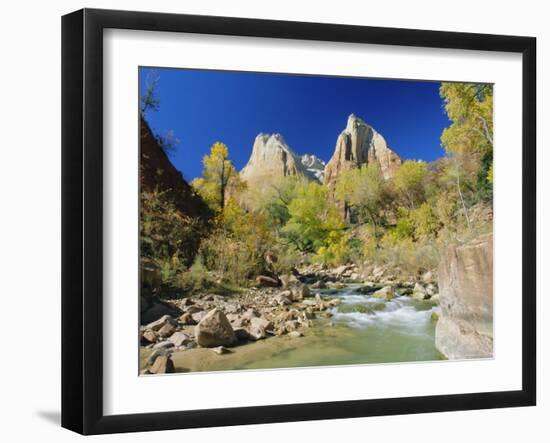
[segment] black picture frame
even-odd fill
[[[83,9],[64,16],[62,20],[62,426],[82,434],[96,434],[342,418],[525,406],[536,405],[536,38],[524,37],[386,28],[173,14]],[[103,411],[103,300],[102,296],[103,238],[103,86],[103,31],[107,28],[324,41],[507,52],[521,54],[523,67],[522,130],[523,231],[522,236],[522,390],[494,392],[300,404],[267,405],[263,406],[106,416]]]

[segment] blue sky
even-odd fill
[[[382,134],[390,147],[404,159],[420,159],[431,161],[444,155],[440,140],[442,130],[450,124],[443,109],[437,82],[403,81],[375,79],[197,70],[154,68],[157,79],[157,93],[160,103],[158,111],[148,110],[146,118],[154,132],[163,135],[172,130],[180,142],[170,159],[188,181],[201,175],[202,166],[201,161],[214,142],[221,141],[227,145],[235,167],[239,170],[247,163],[257,133],[281,133],[291,148],[298,154],[314,154],[327,162],[333,153],[337,136],[345,128],[348,115],[354,113]],[[140,68],[139,77],[140,96],[145,88],[150,68]]]

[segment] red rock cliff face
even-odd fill
[[[183,178],[180,172],[174,167],[165,153],[160,146],[146,122],[140,118],[140,185],[142,190],[150,191],[157,190],[167,192],[179,210],[184,214],[188,216],[206,219],[210,217],[210,210],[202,199],[194,193],[191,187]]]
[[[493,353],[493,239],[492,234],[488,234],[461,246],[449,246],[443,256],[438,269],[438,281],[440,292],[440,300],[441,314],[436,327],[436,346],[448,359],[477,358],[491,357]]]

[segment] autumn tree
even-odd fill
[[[445,129],[442,134],[441,140],[447,152],[462,152],[481,156],[493,150],[493,85],[468,83],[449,83],[443,82],[440,88],[440,94],[444,102],[445,111],[452,122],[451,126]]]
[[[310,182],[305,184],[298,189],[297,194],[288,207],[290,218],[282,230],[288,240],[299,250],[305,252],[316,252],[321,246],[326,246],[332,232],[338,231],[342,231],[345,227],[344,221],[338,211],[329,201],[327,197],[327,188],[315,182]]]
[[[379,230],[378,228],[382,221],[381,212],[386,194],[386,185],[380,167],[378,163],[370,163],[361,166],[361,168],[353,169],[344,172],[340,176],[336,186],[336,196],[339,200],[343,201],[357,214],[359,222],[366,222],[373,224],[375,238],[378,239]]]
[[[297,176],[275,177],[268,186],[261,187],[257,190],[254,201],[253,208],[258,210],[266,215],[270,228],[277,232],[286,224],[290,217],[289,208],[292,201],[297,197],[299,189],[307,185],[306,180]]]
[[[393,183],[396,191],[403,199],[406,205],[410,210],[420,205],[425,200],[425,183],[429,170],[428,164],[422,161],[406,160],[408,161],[403,162],[393,177]]]
[[[236,193],[241,191],[247,186],[240,178],[238,173],[233,166],[231,160],[229,160],[229,151],[227,146],[220,142],[216,142],[211,148],[210,155],[205,155],[202,160],[203,166],[203,172],[202,177],[193,180],[192,185],[197,191],[213,209],[223,212],[226,205],[227,197],[230,192]]]
[[[440,94],[444,101],[445,110],[452,124],[442,132],[441,141],[448,154],[452,156],[454,164],[454,169],[462,169],[475,185],[479,199],[487,201],[492,200],[492,184],[489,178],[489,172],[492,168],[493,158],[493,86],[486,84],[460,83],[444,83],[440,86]],[[460,180],[457,180],[457,190],[460,195]],[[465,198],[461,193],[460,198]]]

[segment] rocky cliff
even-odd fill
[[[348,119],[346,127],[340,134],[337,139],[334,153],[332,157],[325,167],[325,182],[332,194],[338,178],[341,173],[347,170],[359,167],[364,164],[369,163],[376,162],[380,165],[382,173],[385,179],[391,178],[400,165],[401,161],[400,157],[388,147],[386,141],[377,131],[355,115],[351,114]]]
[[[462,246],[449,246],[441,259],[438,271],[438,281],[439,285],[441,314],[436,327],[436,348],[449,359],[478,358],[492,357],[493,351],[493,239],[492,234],[488,234],[466,244]]]
[[[305,166],[306,170],[312,178],[316,179],[322,183],[324,182],[324,178],[325,162],[320,159],[316,156],[311,154],[305,154],[301,156],[301,162],[303,166]]]
[[[247,163],[240,173],[242,178],[250,184],[259,185],[266,183],[276,177],[295,176],[303,177],[307,179],[318,180],[322,177],[322,170],[325,164],[316,157],[307,155],[301,157],[294,153],[285,141],[281,134],[265,134],[261,133],[256,138],[253,147],[251,155]]]
[[[174,167],[154,136],[151,130],[145,121],[141,118],[140,123],[140,185],[142,190],[149,191],[157,190],[166,192],[173,201],[177,208],[185,215],[193,217],[208,218],[211,214],[209,209],[203,200],[197,195],[193,191],[191,187],[183,178],[180,172]]]

